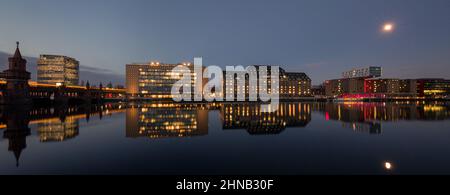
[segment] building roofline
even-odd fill
[[[79,62],[76,58],[68,56],[63,55],[51,54],[40,54],[40,56],[39,54],[40,58],[45,57],[59,57],[64,58],[71,59],[75,61]]]

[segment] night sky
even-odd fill
[[[16,40],[21,41],[21,48],[24,55],[35,57],[44,53],[65,55],[77,58],[83,65],[110,70],[123,75],[127,63],[155,60],[170,63],[192,60],[195,56],[203,56],[205,65],[232,65],[275,64],[283,66],[287,71],[299,71],[308,73],[316,85],[326,79],[339,78],[341,72],[352,67],[359,67],[373,65],[384,66],[386,78],[450,77],[450,0],[444,0],[76,0],[1,0],[0,5],[0,51],[13,52]],[[382,32],[383,25],[388,22],[394,25],[393,32]]]

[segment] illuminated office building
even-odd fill
[[[69,57],[57,55],[41,55],[37,63],[38,64],[37,69],[37,78],[38,82],[43,83],[50,84],[73,85],[78,85],[79,81],[79,63],[76,59]]]
[[[365,93],[381,93],[393,97],[413,97],[432,98],[436,99],[449,97],[450,91],[450,80],[440,79],[402,79],[404,80],[396,79],[367,79],[365,85]]]
[[[418,95],[421,97],[446,98],[450,98],[450,80],[440,79],[417,79],[417,85]]]
[[[311,79],[304,73],[283,72],[285,73],[281,76],[280,85],[280,97],[283,99],[293,99],[301,97],[308,97],[312,95],[311,88]]]
[[[417,85],[415,80],[409,79],[405,79],[403,80],[399,79],[377,78],[382,76],[382,67],[369,67],[367,68],[355,69],[343,73],[343,78],[339,79],[329,80],[324,82],[325,94],[327,97],[336,98],[352,99],[377,98],[412,98],[417,96]]]
[[[171,91],[174,84],[182,78],[181,76],[184,74],[182,71],[172,72],[173,69],[178,66],[184,66],[190,70],[191,78],[190,82],[185,84],[191,84],[191,90],[188,92],[182,92],[185,94],[187,93],[194,94],[194,85],[197,79],[201,79],[202,77],[198,77],[194,71],[194,67],[193,63],[167,64],[162,63],[158,62],[150,62],[148,63],[134,64],[130,64],[126,65],[126,83],[127,95],[131,98],[161,99],[172,99]],[[201,90],[203,85],[198,86]],[[206,81],[202,81],[203,84]]]
[[[280,99],[296,99],[304,97],[311,97],[311,80],[305,73],[297,72],[299,73],[290,72],[286,72],[284,69],[280,68],[279,73],[279,87],[275,89],[278,89]],[[261,78],[259,74],[259,68],[266,65],[255,65],[257,79],[256,86],[251,86],[249,80],[250,75],[254,73],[250,72],[244,71],[238,71],[232,72],[235,76],[227,76],[224,70],[224,90],[225,94],[224,97],[226,97],[226,94],[234,94],[235,98],[237,98],[237,94],[244,93],[246,98],[249,99],[250,91],[259,92],[259,84]],[[272,66],[267,66],[267,91],[262,91],[268,94],[272,94],[271,88],[271,84],[272,84],[270,76]],[[245,84],[241,86],[239,83],[239,75],[245,75]]]
[[[325,92],[326,96],[330,97],[334,97],[343,95],[354,94],[362,94],[364,93],[365,83],[365,79],[361,78],[352,78],[348,79],[338,79],[325,81],[324,85],[325,87]]]
[[[417,96],[418,94],[418,89],[417,80],[413,79],[402,79],[400,80],[399,81],[399,90],[401,94],[410,94],[414,96]]]
[[[383,72],[381,67],[369,67],[367,68],[355,69],[342,73],[343,78],[339,79],[329,80],[324,82],[325,90],[325,95],[330,98],[337,98],[347,100],[358,100],[370,98],[379,98],[386,99],[384,98],[401,99],[448,99],[450,96],[450,80],[436,78],[414,79],[396,79],[376,78],[381,77]]]
[[[361,97],[373,95],[379,95],[376,97],[416,97],[417,93],[416,80],[411,80],[407,79],[403,80],[399,79],[376,79],[354,78],[348,79],[341,79],[329,80],[324,83],[326,96],[331,97],[343,96],[350,95],[360,95]]]
[[[355,68],[351,70],[342,73],[342,78],[338,79],[328,80],[324,82],[325,91],[325,95],[329,97],[334,97],[352,95],[360,95],[366,93],[366,80],[373,79],[373,78],[382,77],[383,72],[381,67],[370,66],[372,67],[360,68]],[[373,83],[378,83],[377,81]]]
[[[400,80],[398,79],[367,79],[369,80],[365,80],[365,93],[378,93],[395,95],[400,93]]]

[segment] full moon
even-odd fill
[[[385,25],[384,23],[383,30],[385,32],[392,32],[394,29],[394,24],[390,23],[386,23]]]
[[[392,165],[390,162],[385,162],[385,169],[387,170],[391,170],[393,166]]]

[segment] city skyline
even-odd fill
[[[0,160],[0,175],[55,175],[123,175],[147,176],[145,179],[126,186],[124,182],[77,182],[71,189],[82,191],[120,187],[130,191],[130,186],[144,186],[152,191],[175,192],[244,192],[257,193],[329,189],[352,189],[356,186],[385,192],[392,186],[405,190],[417,185],[425,189],[436,189],[436,185],[428,187],[423,180],[400,186],[389,177],[397,175],[450,176],[450,0],[157,0],[0,0]],[[48,186],[68,186],[67,180],[37,182],[7,178],[5,185],[20,183],[38,189]],[[336,180],[336,176],[383,176],[387,179],[370,182],[364,179]],[[315,176],[334,176],[325,183]]]
[[[110,70],[112,75],[117,74],[124,78],[124,67],[127,63],[155,60],[177,62],[189,60],[196,56],[203,56],[206,65],[225,65],[280,64],[288,70],[308,73],[316,85],[327,79],[339,77],[339,73],[352,67],[381,66],[387,71],[385,77],[394,78],[449,78],[450,48],[450,25],[446,20],[450,15],[446,10],[450,4],[446,0],[421,1],[384,1],[370,2],[348,1],[285,1],[281,3],[273,1],[261,2],[249,1],[243,2],[231,1],[215,3],[199,0],[188,2],[175,1],[169,2],[136,0],[131,3],[120,1],[81,1],[74,4],[67,1],[47,1],[13,1],[4,6],[0,6],[0,23],[5,29],[0,38],[0,51],[9,53],[14,42],[18,40],[25,43],[22,47],[24,56],[36,57],[46,53],[68,55],[80,60],[80,64],[86,67]],[[56,17],[62,10],[65,14],[65,18]]]

